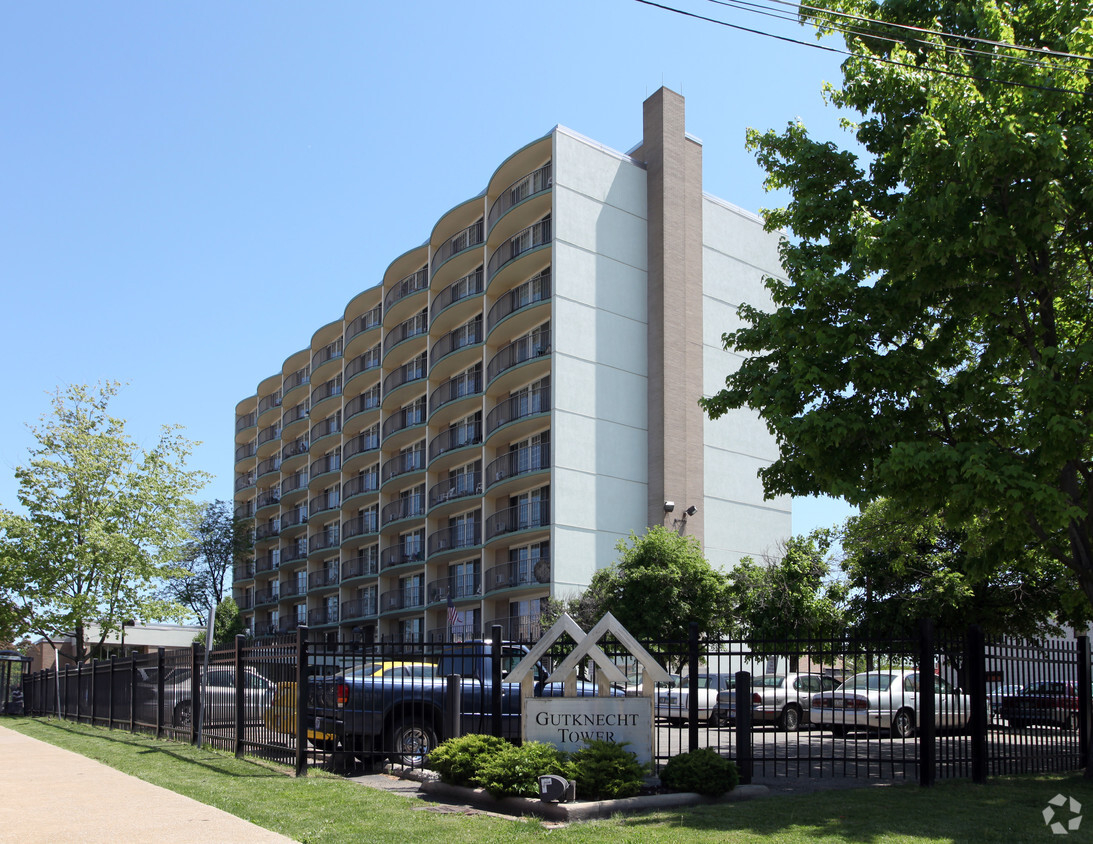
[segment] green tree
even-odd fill
[[[230,596],[222,599],[217,605],[214,620],[213,643],[214,647],[225,647],[233,645],[237,635],[245,633],[246,629],[244,620],[234,599]],[[203,631],[195,636],[194,641],[203,644],[206,638],[207,631]],[[205,620],[207,624],[207,614]]]
[[[907,511],[890,501],[877,501],[847,521],[840,534],[844,555],[842,566],[850,593],[847,609],[857,635],[869,640],[884,637],[909,639],[917,635],[918,619],[931,618],[938,638],[960,639],[970,623],[980,625],[988,636],[1013,635],[1036,637],[1059,632],[1059,623],[1082,625],[1090,620],[1090,606],[1061,563],[1033,550],[1025,551],[1023,559],[983,561],[976,558],[990,549],[981,540],[979,523],[950,528],[939,514]]]
[[[742,306],[743,327],[724,336],[725,345],[747,355],[721,392],[702,402],[711,419],[744,405],[759,411],[777,440],[780,457],[760,474],[768,495],[827,493],[861,506],[877,498],[891,498],[905,509],[944,514],[951,527],[978,522],[986,551],[977,559],[1024,561],[1030,547],[1068,567],[1087,597],[1093,599],[1093,376],[1093,103],[1089,65],[1093,36],[1090,2],[970,0],[826,0],[822,10],[802,13],[824,33],[847,25],[846,13],[879,21],[852,27],[841,87],[829,87],[829,101],[848,112],[860,154],[811,137],[799,122],[778,133],[749,131],[749,143],[767,173],[767,187],[789,191],[788,206],[764,213],[767,229],[790,231],[780,248],[785,278],[766,280],[774,309]]]
[[[587,590],[563,606],[587,630],[609,611],[634,636],[648,645],[651,652],[667,662],[678,657],[679,647],[659,647],[663,643],[682,643],[688,640],[690,622],[698,622],[700,635],[714,638],[724,632],[727,625],[725,579],[705,558],[694,536],[682,536],[664,526],[652,526],[641,536],[631,533],[629,538],[616,543],[619,560],[609,567],[596,571]]]
[[[140,451],[125,431],[125,423],[106,411],[120,385],[108,381],[95,388],[82,385],[69,386],[53,395],[52,410],[33,431],[38,443],[30,449],[29,463],[15,468],[24,515],[0,508],[0,604],[15,608],[15,633],[31,632],[52,641],[74,633],[77,657],[87,652],[86,630],[93,622],[99,629],[98,645],[128,619],[151,621],[180,617],[180,607],[157,596],[159,579],[179,573],[173,563],[187,537],[185,523],[195,506],[189,497],[205,484],[206,474],[184,469],[192,444],[178,433],[177,427],[164,427],[158,443],[149,451]]]
[[[184,605],[191,611],[199,624],[207,624],[209,608],[213,606],[219,607],[230,584],[233,567],[249,560],[253,547],[251,520],[236,518],[229,503],[220,500],[205,504],[186,526],[191,538],[183,548],[179,566],[185,573],[180,576],[168,578],[164,590],[164,598]]]

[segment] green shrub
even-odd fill
[[[478,769],[482,759],[490,757],[510,745],[504,738],[480,734],[470,734],[464,736],[447,740],[436,747],[428,756],[427,766],[438,772],[443,782],[460,786],[474,786]]]
[[[476,781],[496,797],[511,796],[538,797],[538,777],[545,774],[567,775],[565,755],[552,745],[539,742],[527,742],[519,747],[510,745],[489,756],[480,756]]]
[[[662,784],[671,791],[692,792],[715,797],[732,790],[739,783],[739,773],[735,763],[722,757],[710,749],[700,749],[672,757],[662,771],[660,777]]]
[[[586,740],[586,746],[571,755],[567,767],[569,772],[568,777],[576,783],[576,792],[578,800],[599,800],[629,797],[637,794],[642,785],[646,771],[634,753],[625,749],[625,744],[602,740]]]

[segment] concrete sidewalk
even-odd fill
[[[0,726],[0,840],[30,844],[63,844],[70,841],[85,844],[201,844],[290,844],[292,840],[212,807],[121,772],[100,763]]]

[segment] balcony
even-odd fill
[[[311,499],[309,503],[309,518],[313,519],[322,513],[331,510],[336,510],[340,508],[340,497],[337,490],[332,490],[323,493]]]
[[[485,582],[487,592],[526,586],[549,584],[551,579],[551,563],[549,555],[541,555],[517,561],[512,561],[495,566],[487,570]]]
[[[388,312],[394,304],[420,291],[427,289],[429,281],[427,265],[417,271],[404,278],[394,285],[387,293],[384,300],[383,311]]]
[[[310,442],[313,444],[319,439],[323,437],[338,434],[341,430],[341,423],[340,412],[329,417],[312,426],[310,434]]]
[[[370,597],[343,602],[341,610],[342,619],[347,621],[353,619],[357,619],[377,615],[377,602],[374,595]]]
[[[280,491],[276,488],[272,488],[259,493],[256,500],[256,506],[258,510],[270,506],[279,505],[280,501]]]
[[[384,463],[382,468],[381,483],[385,483],[396,477],[425,469],[425,452],[423,446],[410,451],[402,453]]]
[[[255,475],[252,473],[247,473],[236,478],[234,485],[234,491],[238,492],[255,484]]]
[[[282,390],[282,398],[291,391],[310,384],[310,367],[303,367],[290,375],[285,379]]]
[[[375,308],[355,318],[346,328],[344,336],[346,344],[355,337],[365,332],[381,326],[382,322],[382,307],[378,304]]]
[[[415,337],[420,337],[428,333],[428,326],[427,311],[423,311],[404,321],[387,333],[383,341],[383,354],[385,358],[392,349],[402,343]]]
[[[480,396],[483,390],[483,383],[481,367],[476,368],[445,381],[430,395],[429,402],[430,413],[434,414],[439,410],[447,405],[465,398]]]
[[[403,587],[398,589],[388,591],[380,594],[379,609],[380,614],[397,611],[424,608],[424,587]]]
[[[276,570],[279,564],[279,556],[271,552],[264,554],[257,555],[254,565],[254,573],[263,573]]]
[[[302,402],[284,411],[282,418],[282,430],[297,421],[308,419],[309,415],[309,406],[307,402]]]
[[[488,225],[491,230],[498,220],[513,207],[539,194],[549,190],[552,186],[552,162],[546,165],[516,181],[500,194],[489,209],[488,216]]]
[[[235,453],[235,461],[238,462],[255,457],[257,449],[256,443],[252,441],[244,444],[236,448]]]
[[[427,632],[427,642],[462,642],[478,640],[483,638],[480,624],[469,622],[462,622],[450,627],[430,628]]]
[[[244,611],[253,609],[254,605],[254,599],[253,595],[248,594],[242,595],[235,598],[236,604],[239,610]]]
[[[282,498],[292,493],[306,489],[308,482],[308,473],[306,469],[298,472],[282,480],[281,489],[281,496]]]
[[[484,339],[484,335],[481,315],[478,315],[465,324],[445,334],[432,346],[429,355],[433,367],[447,356],[465,348],[481,344]]]
[[[312,372],[327,363],[342,357],[342,342],[340,338],[315,352],[312,358],[311,368]]]
[[[478,547],[481,543],[481,524],[479,520],[469,523],[460,524],[440,529],[429,536],[427,547],[429,556],[446,553],[455,550]],[[480,513],[476,513],[476,518],[480,518]]]
[[[256,470],[258,476],[263,476],[267,474],[275,473],[280,470],[281,462],[280,454],[277,454],[272,457],[263,460],[258,463]]]
[[[424,424],[426,420],[426,404],[423,396],[419,401],[402,408],[387,418],[383,423],[382,429],[383,433],[383,440],[386,441],[395,434]]]
[[[326,455],[312,462],[310,468],[310,478],[312,481],[323,474],[340,471],[342,461],[340,455],[336,452]]]
[[[531,644],[541,639],[544,632],[539,616],[524,615],[498,618],[487,622],[484,626],[484,636],[493,636],[493,626],[501,626],[501,638],[510,642],[517,642]]]
[[[374,410],[378,410],[381,402],[381,396],[379,385],[376,386],[352,399],[347,404],[345,408],[344,414],[346,421],[359,414]]]
[[[380,569],[384,570],[398,566],[414,563],[420,563],[424,561],[424,548],[416,548],[399,543],[400,544],[383,549],[380,554]]]
[[[320,626],[338,623],[339,619],[338,607],[335,605],[308,610],[308,626]]]
[[[233,581],[240,581],[254,578],[255,574],[255,564],[253,561],[234,566],[233,572]]]
[[[280,524],[278,520],[274,520],[273,522],[260,525],[255,528],[255,541],[258,542],[277,537],[280,532]]]
[[[459,253],[481,245],[484,240],[484,220],[480,219],[441,244],[434,253],[432,261],[432,271],[434,276],[441,265]]]
[[[336,548],[340,545],[340,532],[337,526],[334,526],[308,538],[308,552],[309,554]]]
[[[464,301],[481,295],[484,291],[484,278],[483,267],[479,266],[475,270],[444,288],[434,299],[431,308],[431,320],[434,324],[438,317],[450,307]]]
[[[296,597],[305,594],[307,587],[306,580],[301,578],[293,577],[293,578],[280,584],[280,599],[286,599]]]
[[[487,332],[491,332],[496,325],[512,314],[550,299],[552,294],[551,270],[548,268],[526,282],[502,295],[490,309],[487,318]]]
[[[377,533],[379,528],[379,521],[375,511],[370,511],[366,513],[345,521],[342,524],[342,538],[343,542],[350,539]]]
[[[549,469],[550,465],[550,443],[541,443],[535,445],[522,447],[514,451],[511,451],[492,461],[486,467],[487,488],[491,488],[497,484],[508,479]]]
[[[549,329],[533,331],[531,335],[519,338],[509,344],[498,351],[489,362],[487,366],[487,382],[492,382],[501,374],[506,371],[529,361],[549,355],[551,348],[551,333]]]
[[[257,417],[256,413],[253,411],[237,418],[235,430],[238,433],[247,428],[255,426]]]
[[[320,571],[308,573],[307,584],[308,590],[325,588],[338,585],[340,579],[337,567],[332,567]]]
[[[254,606],[258,606],[278,603],[280,596],[278,589],[266,589],[264,590],[256,590],[254,594]]]
[[[282,450],[281,455],[283,462],[299,455],[306,454],[309,449],[309,444],[307,438],[300,438],[285,446]]]
[[[477,597],[482,595],[482,585],[480,576],[477,572],[472,575],[455,575],[433,581],[428,586],[427,591],[429,604],[447,600],[449,596],[454,600],[459,600]]]
[[[307,542],[300,538],[299,540],[282,547],[280,564],[282,567],[305,560],[307,555]]]
[[[308,517],[308,513],[307,508],[301,506],[285,513],[281,517],[281,533],[282,535],[289,531],[306,525]]]
[[[550,387],[546,386],[526,393],[521,393],[503,401],[490,411],[486,419],[486,426],[487,434],[491,434],[503,426],[516,421],[549,412],[551,408],[550,399]]]
[[[550,526],[550,500],[540,500],[525,503],[504,509],[490,516],[486,521],[486,535],[489,541],[504,535],[521,531]]]
[[[357,375],[372,370],[376,369],[380,366],[381,358],[380,345],[376,344],[373,348],[362,354],[352,359],[346,366],[344,377],[346,382]]]
[[[368,555],[360,555],[342,563],[342,574],[343,580],[360,577],[369,577],[378,575],[378,561],[374,556]]]
[[[487,268],[487,277],[491,281],[500,270],[518,258],[539,248],[547,246],[551,243],[552,233],[551,219],[549,216],[526,228],[504,242],[490,257]]]
[[[384,506],[381,512],[380,520],[383,526],[408,518],[423,517],[425,513],[425,496],[421,494],[413,494],[399,499]]]
[[[428,372],[426,352],[399,367],[383,379],[383,393],[385,397],[402,386],[426,378]]]
[[[254,502],[251,500],[242,503],[236,506],[233,512],[237,519],[248,519],[254,517]]]
[[[466,447],[480,445],[482,441],[482,429],[480,421],[474,423],[451,427],[437,435],[429,444],[429,457],[430,463],[445,454]]]
[[[432,487],[429,491],[429,507],[433,508],[446,503],[464,498],[482,494],[482,476],[480,472],[454,474]]]
[[[320,402],[329,398],[337,397],[342,395],[342,388],[341,377],[328,381],[313,390],[311,398],[312,407]]]
[[[353,496],[378,492],[379,482],[379,475],[378,470],[362,474],[345,481],[342,487],[342,501],[344,502]]]
[[[264,397],[259,402],[257,412],[259,416],[263,414],[267,411],[281,406],[282,402],[282,393],[279,391],[275,393]]]
[[[280,437],[280,427],[278,424],[274,424],[260,431],[257,438],[257,444],[259,447]]]
[[[378,450],[380,443],[378,426],[374,426],[345,443],[342,450],[343,458],[343,464],[358,455]]]
[[[284,635],[295,632],[299,628],[305,626],[305,619],[301,617],[289,617],[279,621],[277,625],[277,635]]]

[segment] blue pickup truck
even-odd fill
[[[444,718],[448,697],[447,676],[461,676],[461,733],[492,733],[492,644],[486,640],[442,646],[432,671],[416,671],[394,676],[362,668],[327,677],[313,677],[309,685],[308,734],[313,744],[330,749],[338,746],[368,762],[384,756],[405,765],[420,765],[432,748],[445,739]],[[502,682],[502,735],[511,739],[520,739],[520,684]],[[502,644],[501,674],[502,678],[528,654],[523,646]],[[540,664],[535,671],[534,693],[538,696],[562,696],[562,683],[546,683],[547,672]],[[595,685],[582,681],[577,684],[577,695],[596,695]]]

